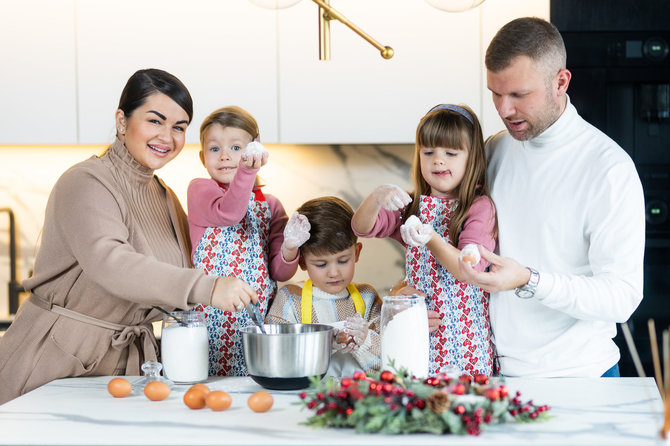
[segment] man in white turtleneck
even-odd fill
[[[560,33],[551,23],[537,18],[521,18],[508,23],[494,37],[486,53],[487,81],[495,106],[507,129],[487,141],[489,181],[498,216],[500,257],[480,248],[484,258],[492,263],[490,272],[479,273],[461,262],[461,268],[469,281],[491,292],[490,317],[502,375],[511,376],[563,377],[576,376],[589,377],[618,376],[619,351],[612,339],[616,334],[616,323],[627,321],[642,299],[645,232],[644,198],[641,184],[633,162],[626,152],[603,133],[582,119],[566,94],[571,74],[566,68],[566,52]]]

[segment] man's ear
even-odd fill
[[[566,94],[571,78],[571,72],[566,69],[561,69],[556,76],[557,88],[557,92],[560,97]]]

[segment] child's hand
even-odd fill
[[[269,153],[260,142],[254,141],[248,144],[241,158],[241,164],[248,168],[258,169],[266,164],[269,156]]]
[[[423,224],[417,216],[413,215],[412,214],[400,228],[401,237],[408,246],[417,247],[425,245],[430,239],[434,231],[431,224]]]
[[[378,186],[373,192],[373,193],[378,204],[383,208],[390,211],[395,211],[404,208],[411,202],[411,198],[409,194],[398,186],[391,184]]]
[[[431,333],[435,331],[440,327],[442,323],[442,319],[439,313],[439,312],[432,310],[427,310],[428,321],[429,331]]]
[[[344,325],[344,332],[353,338],[353,342],[349,343],[352,345],[351,351],[356,350],[361,347],[364,343],[367,337],[369,328],[366,320],[362,318],[360,314],[356,312],[355,316],[347,318]]]
[[[284,240],[283,245],[288,249],[296,249],[303,245],[309,238],[311,226],[308,220],[304,215],[294,212],[283,230]]]

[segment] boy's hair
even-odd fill
[[[483,196],[490,197],[487,175],[487,165],[481,126],[475,113],[468,107],[462,104],[456,107],[465,110],[469,115],[470,120],[463,113],[450,109],[433,107],[421,120],[417,127],[415,149],[412,170],[412,178],[414,189],[412,196],[412,201],[405,211],[403,221],[412,215],[418,215],[421,195],[430,195],[431,187],[424,178],[421,172],[420,152],[422,147],[427,148],[433,148],[440,147],[466,151],[468,155],[463,179],[456,191],[459,204],[450,219],[449,232],[449,240],[456,247],[458,243],[458,237],[470,208],[476,197]],[[495,229],[497,234],[497,222]]]
[[[517,56],[526,56],[542,66],[546,73],[548,81],[552,79],[559,70],[566,68],[566,50],[561,34],[555,26],[546,20],[535,17],[523,17],[514,20],[503,26],[493,38],[487,49],[485,57],[485,63],[487,70],[496,73],[506,69]]]
[[[357,243],[357,237],[352,230],[351,221],[354,212],[350,205],[338,197],[328,196],[309,200],[300,206],[297,211],[308,219],[310,226],[310,238],[301,246],[301,250],[317,255],[338,253],[347,249]]]
[[[256,120],[251,114],[242,108],[237,106],[226,106],[213,111],[210,115],[206,117],[200,127],[200,143],[204,144],[204,135],[208,127],[214,124],[218,124],[224,127],[232,127],[241,129],[252,135],[252,140],[256,140],[259,136],[259,128]]]

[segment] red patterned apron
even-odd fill
[[[488,294],[479,288],[457,280],[435,258],[426,246],[406,248],[406,264],[408,284],[430,296],[426,300],[427,309],[438,311],[443,321],[439,328],[430,335],[430,361],[429,374],[440,373],[448,365],[456,366],[463,372],[473,375],[479,373],[492,375],[493,354],[490,339],[490,329],[488,307]],[[418,218],[425,224],[431,224],[436,232],[448,241],[449,224],[451,216],[458,203],[457,199],[448,199],[430,196],[421,196]]]
[[[269,276],[269,241],[271,210],[260,189],[256,189],[250,197],[247,211],[240,223],[231,226],[213,227],[207,229],[196,247],[193,258],[195,268],[202,269],[209,275],[224,276],[234,276],[250,284],[258,295],[260,312],[264,319],[267,313],[269,301],[274,295],[276,290],[276,282]],[[198,305],[195,310],[205,311],[209,338],[209,375],[248,376],[244,359],[242,340],[239,328],[254,325],[246,311],[232,313],[223,311],[215,307]]]

